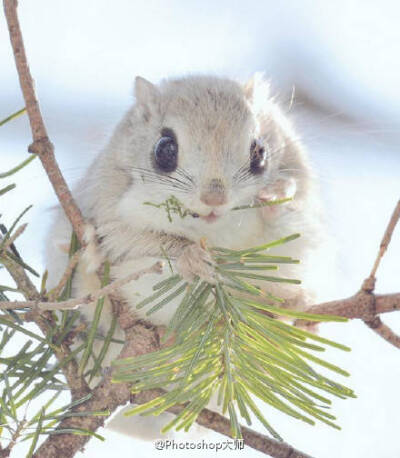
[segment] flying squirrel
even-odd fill
[[[157,86],[138,76],[135,82],[135,102],[117,126],[107,146],[99,153],[74,191],[74,196],[89,226],[86,232],[88,247],[81,258],[73,279],[72,297],[82,297],[100,288],[96,271],[106,258],[111,264],[111,280],[123,278],[132,273],[151,266],[167,254],[174,270],[188,279],[198,276],[206,280],[214,275],[200,240],[206,240],[207,246],[219,246],[230,249],[241,249],[266,243],[294,233],[301,233],[301,237],[268,252],[301,260],[301,264],[281,264],[279,274],[283,277],[301,279],[302,286],[275,282],[268,286],[268,291],[285,300],[283,306],[303,310],[315,300],[319,285],[315,274],[326,261],[321,253],[323,228],[318,192],[315,177],[307,155],[288,118],[270,95],[269,84],[261,75],[257,74],[245,84],[214,76],[195,76],[166,80]],[[68,250],[72,229],[63,212],[59,209],[47,239],[46,250],[49,288],[56,285],[68,263]],[[135,304],[153,293],[152,286],[171,274],[166,267],[162,275],[149,274],[124,286],[118,293],[139,317],[146,320],[145,309],[136,310]],[[160,426],[167,422],[158,418],[116,416],[111,425],[132,435],[150,440],[160,436]],[[172,194],[191,212],[186,218],[173,217],[171,222],[161,209],[143,203],[166,201]],[[177,298],[150,316],[150,320],[157,325],[167,325],[179,303]],[[107,333],[112,317],[111,305],[106,299],[99,327],[100,332]],[[284,204],[232,211],[234,207],[292,197]],[[80,306],[81,319],[88,324],[92,321],[96,303]],[[114,343],[110,347],[102,365],[109,366],[119,353],[122,345]],[[117,327],[113,338],[123,339],[123,331]],[[91,239],[99,241],[97,250],[91,248]]]

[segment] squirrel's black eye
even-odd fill
[[[177,169],[178,161],[178,147],[176,139],[174,133],[169,129],[164,129],[162,132],[162,137],[159,139],[154,148],[154,155],[155,163],[158,169],[164,172],[170,173]]]
[[[258,140],[254,140],[251,145],[250,150],[250,171],[254,174],[261,174],[265,169],[267,161],[267,153],[262,143]]]

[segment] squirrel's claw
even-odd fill
[[[179,257],[176,262],[176,266],[180,275],[187,281],[192,281],[197,277],[214,285],[216,281],[215,274],[215,263],[207,249],[203,245],[205,244],[199,244],[195,243],[187,246]]]

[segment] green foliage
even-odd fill
[[[18,442],[30,441],[27,457],[32,457],[37,448],[41,436],[67,433],[93,436],[104,441],[100,435],[80,428],[60,429],[58,424],[65,418],[70,417],[94,415],[109,416],[110,411],[88,412],[72,412],[73,408],[90,398],[92,394],[74,402],[61,404],[59,396],[69,390],[62,371],[64,366],[74,358],[81,359],[81,366],[86,365],[88,350],[93,344],[93,340],[99,338],[104,341],[94,366],[85,376],[94,375],[99,372],[116,324],[114,319],[105,338],[99,335],[97,325],[93,325],[87,334],[82,333],[83,338],[77,344],[69,356],[61,361],[57,360],[56,353],[75,330],[79,313],[75,311],[64,311],[58,314],[49,312],[46,321],[49,331],[45,336],[34,324],[29,324],[24,321],[24,313],[29,310],[21,308],[16,310],[0,310],[0,439],[3,447]],[[27,206],[7,229],[4,225],[0,224],[1,235],[0,242],[0,268],[10,260],[16,263],[32,275],[40,277],[36,270],[26,263],[12,244],[6,252],[3,248],[31,207]],[[0,179],[7,179],[28,165],[35,159],[37,155],[32,155],[8,171],[0,173]],[[0,285],[0,301],[9,301],[8,293],[19,294],[23,292],[10,285]],[[72,274],[57,300],[62,301],[70,298],[72,291]],[[70,257],[79,249],[79,243],[74,233],[71,238]],[[42,276],[40,292],[43,300],[46,300],[46,288],[47,272]],[[24,113],[25,108],[0,121],[0,126]],[[15,188],[15,183],[0,187],[0,196]],[[88,355],[93,358],[93,351]]]
[[[25,113],[26,112],[26,108],[25,107],[12,114],[0,121],[0,126],[2,126],[12,120]]]
[[[72,408],[89,398],[86,398],[54,408],[61,393],[69,389],[62,373],[62,368],[84,348],[84,343],[77,347],[69,357],[60,362],[55,359],[54,350],[54,343],[57,339],[58,327],[54,327],[54,333],[44,338],[36,333],[14,323],[10,317],[5,318],[6,313],[1,313],[1,320],[0,362],[1,368],[0,385],[1,389],[0,404],[1,440],[10,442],[18,430],[16,440],[21,441],[31,440],[30,449],[27,456],[32,456],[40,435],[59,434],[60,430],[56,429],[61,420],[69,416],[96,415],[109,415],[109,411],[95,412],[72,412]],[[21,341],[19,333],[31,337],[16,351],[16,343]],[[97,435],[89,431],[70,431],[75,434],[86,434]],[[37,405],[42,406],[35,411]]]
[[[91,435],[99,439],[104,440],[100,435],[80,428],[61,429],[57,426],[64,418],[91,415],[109,415],[110,411],[88,412],[71,412],[74,407],[89,399],[91,395],[71,403],[60,405],[59,395],[69,389],[62,372],[63,368],[68,362],[86,352],[88,347],[84,338],[69,355],[61,361],[56,360],[55,353],[71,332],[80,312],[64,311],[58,315],[54,313],[47,318],[49,331],[44,338],[34,325],[28,326],[21,321],[18,314],[21,310],[10,312],[3,309],[0,313],[1,334],[0,349],[0,364],[2,369],[0,379],[0,406],[1,440],[11,442],[13,436],[18,441],[31,441],[27,457],[32,456],[37,447],[40,436],[65,433]],[[58,299],[60,301],[71,297],[71,277]],[[71,238],[70,256],[80,247],[74,233]],[[93,326],[90,341],[97,337],[96,330]],[[37,412],[30,406],[38,404],[42,407]],[[25,343],[19,351],[14,351],[25,339]],[[2,291],[0,300],[9,300]],[[45,289],[43,280],[41,289]]]
[[[182,297],[164,336],[164,342],[173,336],[174,344],[153,353],[115,361],[114,382],[131,382],[133,393],[151,389],[168,389],[164,394],[145,404],[133,408],[128,414],[157,415],[176,404],[184,404],[184,409],[163,429],[164,433],[172,428],[188,430],[211,398],[217,396],[223,413],[229,412],[232,435],[241,438],[239,415],[251,425],[251,412],[275,438],[281,439],[254,402],[253,397],[295,418],[313,425],[318,420],[339,429],[332,414],[327,410],[331,404],[325,393],[341,398],[354,397],[353,391],[320,372],[318,366],[347,377],[349,373],[313,354],[323,352],[326,345],[347,351],[348,347],[283,322],[280,318],[287,317],[315,321],[347,321],[342,317],[308,314],[280,307],[282,300],[260,287],[258,283],[279,282],[298,284],[298,280],[269,275],[268,271],[276,271],[281,263],[299,263],[292,258],[265,254],[268,249],[295,239],[300,235],[296,234],[267,244],[239,251],[216,247],[210,250],[215,266],[216,280],[214,285],[197,278],[191,285],[175,274],[153,286],[154,294],[138,304],[138,308],[150,306],[146,314],[150,315],[177,297]]]
[[[162,203],[158,204],[150,202],[143,202],[144,205],[152,206],[159,209],[164,209],[166,213],[168,220],[172,223],[172,215],[177,214],[180,218],[184,218],[189,215],[193,217],[198,217],[198,215],[185,208],[181,202],[174,196],[172,195]]]
[[[178,200],[175,196],[171,195],[169,198],[159,204],[151,202],[144,202],[143,204],[148,206],[152,206],[159,209],[163,209],[166,213],[169,222],[172,222],[173,218],[172,219],[173,215],[178,215],[182,219],[188,216],[192,216],[194,218],[198,218],[200,215],[196,213],[185,207],[183,203]],[[261,202],[255,202],[251,204],[234,207],[233,206],[232,211],[258,208],[267,206],[271,206],[279,204],[285,203],[292,200],[291,198],[280,199],[280,200]]]
[[[5,178],[10,176],[16,173],[26,166],[36,158],[38,156],[35,154],[31,154],[31,156],[26,159],[18,165],[6,172],[2,173],[0,173],[0,178]]]

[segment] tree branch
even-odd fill
[[[382,239],[379,249],[378,254],[369,277],[370,278],[375,278],[377,270],[380,264],[380,262],[384,255],[389,245],[395,228],[400,218],[400,199],[396,205]]]
[[[21,88],[25,102],[31,128],[33,143],[29,146],[29,151],[38,155],[62,206],[81,244],[84,245],[84,222],[83,217],[75,202],[55,159],[54,152],[54,145],[50,142],[42,116],[36,95],[33,81],[28,64],[21,32],[17,12],[18,0],[4,0],[4,9],[9,31],[10,39],[13,50],[16,65]]]
[[[318,314],[334,315],[346,317],[350,319],[356,319],[369,320],[373,319],[376,314],[386,313],[400,310],[400,293],[377,295],[373,293],[370,294],[363,291],[361,291],[356,294],[348,298],[317,304],[310,307],[306,310],[307,313]]]
[[[8,248],[12,246],[17,238],[24,232],[28,224],[26,223],[17,228],[15,232],[7,239],[3,240],[3,241],[0,245],[0,255],[7,252]]]
[[[75,298],[68,300],[59,302],[33,301],[0,301],[0,309],[8,309],[31,308],[39,311],[52,310],[71,310],[77,308],[78,306],[93,303],[102,297],[107,296],[116,291],[128,283],[138,279],[147,274],[154,273],[161,274],[163,265],[161,261],[158,261],[150,267],[133,273],[119,280],[117,280],[100,289],[81,298]]]
[[[82,253],[82,248],[73,254],[70,258],[67,266],[60,280],[54,289],[48,292],[48,297],[50,301],[56,300],[60,295],[63,289],[72,275],[79,261],[80,257]]]
[[[364,281],[360,291],[352,297],[320,304],[309,307],[306,311],[310,313],[335,315],[344,316],[348,318],[358,318],[363,320],[367,326],[383,338],[396,347],[400,348],[400,337],[393,332],[390,327],[383,323],[378,315],[384,313],[394,311],[400,309],[400,293],[378,295],[374,294],[376,278],[376,273],[382,258],[386,251],[389,245],[396,226],[400,218],[400,199],[396,205],[389,221],[381,242],[378,253],[370,274]],[[305,321],[297,320],[296,325]]]
[[[241,427],[244,443],[248,446],[253,448],[263,453],[276,458],[312,458],[308,455],[295,449],[287,443],[272,439],[262,434],[241,425]],[[203,409],[196,421],[200,425],[213,430],[228,437],[232,437],[230,430],[230,421],[225,417],[208,409]],[[165,393],[161,390],[150,390],[139,393],[131,397],[131,403],[143,404]],[[168,412],[178,414],[186,407],[182,405],[176,405],[168,409]]]
[[[382,259],[389,245],[396,226],[400,218],[400,199],[395,207],[395,208],[389,221],[381,242],[377,256],[369,277],[364,282],[361,290],[367,294],[372,296],[375,302],[374,303],[375,312],[373,317],[369,319],[363,319],[366,325],[383,338],[396,347],[400,348],[400,337],[393,332],[390,327],[383,323],[378,315],[380,313],[377,308],[376,298],[375,298],[374,293],[376,278],[376,273]]]
[[[391,330],[391,328],[382,322],[379,316],[377,316],[372,320],[366,320],[364,321],[371,329],[382,337],[390,343],[400,349],[400,337]]]

